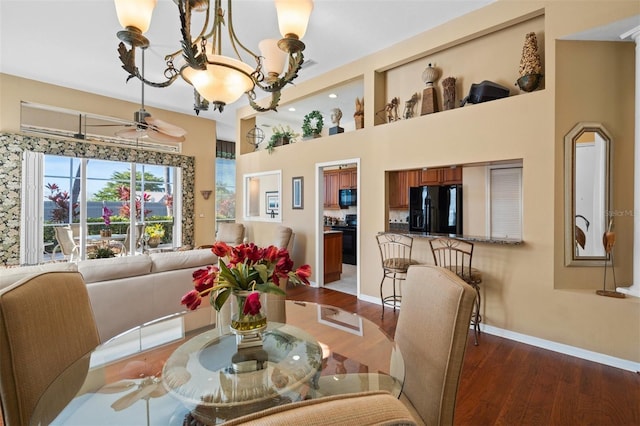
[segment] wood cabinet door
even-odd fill
[[[338,199],[339,183],[340,177],[338,172],[324,172],[324,208],[329,209],[339,209],[339,204]]]
[[[389,207],[392,209],[399,209],[404,210],[409,208],[409,188],[415,186],[419,186],[419,170],[403,170],[405,171],[390,172],[389,179],[389,187],[390,191],[389,196]]]
[[[420,185],[440,185],[441,181],[441,174],[442,168],[431,168],[429,169],[420,170]]]
[[[346,169],[339,172],[340,180],[340,189],[350,189],[357,188],[357,169]]]
[[[441,176],[442,176],[442,184],[448,185],[455,184],[462,184],[462,167],[454,167],[452,168],[443,168]]]

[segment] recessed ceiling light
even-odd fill
[[[330,93],[332,94],[329,94],[329,98],[330,98],[334,99],[338,97],[338,95],[334,93]]]
[[[297,111],[296,110],[294,107],[290,107],[288,110],[288,111],[293,112]]]

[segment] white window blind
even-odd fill
[[[490,192],[490,234],[492,238],[511,238],[522,239],[522,167],[516,167],[514,168],[494,168],[490,170]]]

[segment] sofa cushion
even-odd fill
[[[149,255],[152,262],[151,272],[154,273],[172,270],[192,268],[215,264],[217,263],[217,258],[210,249],[195,249],[197,250],[180,251],[176,252],[154,253]]]
[[[0,289],[8,286],[28,276],[39,274],[44,272],[59,271],[70,271],[74,272],[78,270],[76,263],[68,262],[57,262],[55,263],[49,263],[40,265],[36,265],[12,268],[0,269]]]
[[[78,271],[81,272],[86,283],[98,282],[149,274],[151,270],[152,261],[148,255],[138,255],[134,256],[122,256],[111,258],[107,258],[78,261]]]

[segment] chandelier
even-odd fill
[[[125,28],[116,34],[120,40],[118,50],[123,69],[129,74],[127,81],[135,76],[144,84],[154,87],[167,87],[180,77],[194,87],[194,109],[197,115],[201,110],[208,110],[209,104],[213,105],[214,110],[223,111],[225,105],[235,102],[245,93],[248,97],[250,105],[257,111],[276,110],[282,89],[296,78],[304,60],[302,52],[306,45],[300,40],[304,35],[313,6],[313,0],[274,0],[278,17],[279,28],[283,38],[279,40],[266,39],[259,42],[260,56],[251,51],[240,42],[235,33],[232,20],[232,0],[228,0],[226,22],[225,13],[221,6],[221,0],[215,0],[213,9],[210,0],[172,0],[177,4],[181,25],[181,49],[165,55],[166,68],[163,73],[166,80],[158,82],[148,81],[136,66],[136,49],[146,49],[150,42],[144,35],[150,26],[151,16],[157,0],[115,0],[116,10],[120,24]],[[204,13],[203,26],[195,37],[191,34],[192,13]],[[227,28],[228,38],[235,57],[222,55],[223,25]],[[256,87],[272,95],[268,106],[262,106],[256,103]],[[249,65],[242,56],[252,58],[256,65]],[[285,71],[285,62],[289,63]]]

